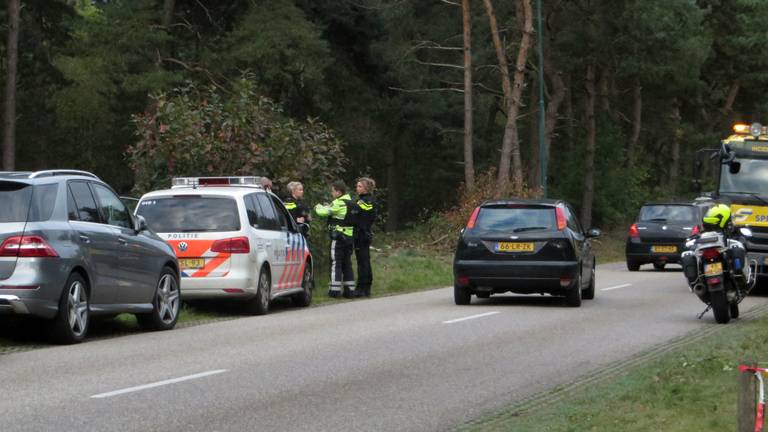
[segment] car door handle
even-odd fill
[[[79,238],[83,243],[90,243],[90,240],[88,236],[80,233]]]

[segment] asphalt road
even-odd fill
[[[158,333],[146,333],[94,341],[74,346],[47,348],[0,356],[0,430],[7,431],[295,431],[420,431],[449,430],[473,418],[631,357],[705,326],[715,326],[711,311],[701,321],[695,317],[704,307],[687,289],[681,271],[630,273],[617,263],[598,267],[596,298],[579,308],[567,308],[561,300],[546,296],[500,296],[459,307],[454,305],[450,288],[392,297],[356,301],[309,309],[284,308],[267,316],[240,319]],[[749,297],[742,305],[742,313],[768,302],[766,297]]]

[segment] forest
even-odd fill
[[[398,230],[460,205],[465,196],[542,196],[541,158],[546,159],[546,196],[566,199],[580,210],[583,225],[614,226],[632,217],[643,200],[689,197],[694,153],[701,148],[717,146],[735,121],[768,121],[768,1],[756,0],[7,0],[0,11],[6,37],[2,39],[3,115],[3,170],[73,168],[92,171],[124,195],[135,195],[169,185],[169,177],[185,175],[266,175],[282,190],[291,179],[305,182],[310,198],[321,200],[330,180],[372,176],[378,183],[377,198],[384,207],[381,224],[388,230]],[[539,152],[542,136],[547,150]]]

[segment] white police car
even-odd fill
[[[313,262],[305,236],[307,226],[296,224],[279,198],[259,185],[259,177],[188,177],[174,178],[171,189],[150,192],[141,197],[135,213],[144,217],[149,227],[169,243],[177,255],[181,273],[181,291],[184,299],[208,299],[235,298],[245,300],[250,313],[264,314],[268,311],[270,301],[277,297],[290,296],[298,306],[307,306],[311,303],[313,288]]]

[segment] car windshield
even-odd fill
[[[509,207],[483,207],[480,211],[475,225],[476,229],[487,231],[519,232],[556,229],[556,218],[554,208],[548,207],[533,208]]]
[[[642,222],[663,222],[667,223],[678,222],[692,222],[696,220],[694,207],[682,205],[652,205],[642,207],[639,219]]]
[[[768,177],[768,159],[748,159],[740,158],[736,160],[740,163],[739,173],[731,174],[728,166],[724,164],[721,170],[720,193],[738,193],[768,195],[765,191]]]
[[[192,232],[215,232],[238,231],[240,227],[237,205],[235,199],[227,198],[192,196],[177,196],[173,197],[152,198],[141,201],[136,213],[144,217],[150,229],[156,232],[165,233]]]
[[[57,193],[57,185],[53,184],[33,186],[24,183],[8,182],[0,182],[0,222],[1,223],[33,221],[44,221],[49,219],[52,215]]]

